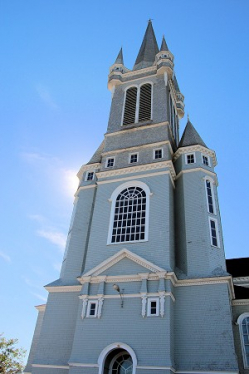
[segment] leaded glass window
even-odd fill
[[[111,240],[112,243],[135,241],[145,240],[146,207],[146,193],[142,188],[134,186],[135,187],[129,187],[124,189],[117,197],[115,206],[112,235]]]
[[[114,362],[113,364],[111,373],[114,374],[132,374],[133,368],[133,364],[131,356],[127,353],[125,353],[121,355],[120,354]]]

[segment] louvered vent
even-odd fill
[[[127,125],[135,123],[136,106],[137,94],[137,88],[135,87],[130,87],[126,92],[125,108],[124,112],[123,125]]]
[[[139,122],[141,122],[146,121],[151,119],[151,84],[144,84],[140,89],[140,96],[139,115]]]

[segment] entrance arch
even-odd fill
[[[114,343],[110,345],[103,349],[100,355],[98,360],[99,370],[99,374],[136,374],[137,359],[135,353],[131,347],[124,343]]]

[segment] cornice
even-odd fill
[[[78,195],[80,192],[80,191],[88,189],[96,188],[97,186],[96,182],[95,184],[88,185],[79,187],[76,192],[75,191],[74,197],[78,197]]]
[[[239,299],[235,300],[232,300],[232,306],[244,306],[249,305],[249,299]]]
[[[139,174],[139,176],[134,176],[124,177],[112,179],[105,180],[99,181],[97,183],[98,185],[111,183],[125,181],[129,181],[135,179],[140,179],[144,178],[153,177],[160,175],[169,174],[172,185],[175,187],[174,180],[169,170],[165,170],[163,171],[155,172],[153,173]]]
[[[67,369],[67,370],[69,369],[69,365],[59,365],[43,364],[32,364],[32,367],[43,368],[59,369]]]
[[[218,185],[217,177],[216,173],[200,167],[197,168],[196,168],[187,169],[183,170],[178,173],[175,178],[175,180],[176,180],[182,176],[183,174],[188,173],[195,172],[199,172],[201,171],[205,173],[205,174],[209,174],[210,175],[216,179],[216,185]]]
[[[211,157],[213,161],[214,166],[218,165],[217,164],[217,160],[216,156],[215,151],[208,149],[207,148],[200,145],[191,145],[193,146],[183,147],[179,148],[175,153],[173,159],[173,161],[176,161],[180,156],[180,155],[192,152],[198,151],[206,155]]]
[[[110,133],[106,133],[105,136],[106,137],[121,135],[124,133],[130,132],[134,132],[142,130],[147,130],[152,128],[165,126],[169,126],[169,122],[167,121],[163,122],[154,124],[144,125],[141,126],[137,125],[136,127],[130,128],[125,128],[123,125],[121,130]]]
[[[45,289],[49,292],[79,292],[81,289],[81,285],[76,285],[68,286],[64,285],[66,286],[46,286]]]
[[[99,168],[101,164],[99,163],[95,163],[91,164],[88,164],[82,165],[78,173],[77,172],[77,176],[80,180],[81,179],[84,172],[87,171],[92,170],[90,171],[95,170]]]
[[[119,149],[115,149],[110,151],[103,152],[102,155],[103,156],[104,156],[120,153],[127,151],[132,151],[137,149],[155,147],[159,147],[164,145],[168,145],[170,150],[170,153],[173,154],[172,146],[171,145],[169,141],[167,140],[168,141],[163,141],[159,142],[151,143],[129,147]]]
[[[106,178],[115,176],[128,174],[135,173],[152,170],[156,170],[164,168],[169,168],[172,178],[175,179],[175,175],[176,176],[174,167],[172,162],[171,160],[169,161],[165,161],[157,162],[135,166],[118,169],[114,169],[106,171],[96,172],[96,176],[99,178]]]
[[[46,304],[42,304],[42,305],[35,306],[36,309],[40,312],[45,311],[46,307]]]
[[[126,78],[135,77],[133,76],[140,75],[140,76],[143,75],[145,73],[150,73],[148,72],[155,73],[155,75],[157,71],[157,67],[156,66],[152,66],[150,67],[149,67],[137,70],[133,70],[125,73],[123,73],[123,77]],[[140,79],[145,77],[139,77],[136,79]],[[123,83],[125,83],[124,81]]]
[[[242,284],[247,283],[249,283],[249,277],[247,276],[243,276],[245,277],[235,277],[233,278],[233,282],[238,284],[239,283],[244,283]]]

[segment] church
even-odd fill
[[[149,22],[132,71],[124,66],[122,48],[110,69],[108,84],[112,99],[109,121],[103,141],[88,163],[80,168],[78,175],[79,179],[60,278],[45,286],[49,294],[47,304],[37,306],[38,318],[25,373],[40,374],[223,374],[249,373],[249,258],[225,260],[215,168],[217,161],[215,152],[207,146],[189,119],[179,140],[179,121],[184,115],[184,97],[180,90],[174,70],[174,57],[163,38],[159,49],[151,21]]]

